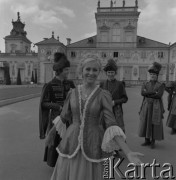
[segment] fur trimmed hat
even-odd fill
[[[116,63],[113,59],[109,59],[107,63],[104,68],[104,71],[107,71],[105,72],[110,71],[115,71],[116,73],[117,69],[117,64]]]
[[[55,71],[62,70],[67,67],[70,67],[70,63],[67,58],[65,54],[64,53],[56,52],[54,55],[54,59],[53,70]]]
[[[148,72],[150,73],[154,73],[158,75],[162,67],[162,65],[160,63],[156,62],[154,62],[150,68],[149,66]]]

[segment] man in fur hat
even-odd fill
[[[167,118],[166,127],[167,125],[170,129],[171,127],[171,132],[172,136],[174,134],[176,134],[176,81],[171,81],[173,82],[168,82],[166,85],[165,89],[168,93],[168,109],[169,113]]]
[[[124,83],[120,81],[117,81],[115,77],[117,72],[117,66],[114,60],[112,59],[110,59],[104,68],[104,72],[105,71],[107,76],[107,80],[100,82],[100,87],[103,89],[107,90],[111,93],[112,97],[113,111],[114,114],[119,127],[125,132],[125,127],[123,117],[123,113],[122,104],[127,102],[128,100],[128,99],[125,88]],[[118,151],[114,151],[117,153],[113,156],[115,156],[119,157],[119,155]]]
[[[143,97],[143,101],[140,110],[139,115],[140,115],[139,136],[141,137],[145,137],[145,142],[141,145],[144,146],[151,146],[152,149],[155,148],[155,140],[163,140],[164,138],[163,127],[163,123],[162,121],[164,112],[164,108],[162,100],[162,97],[165,89],[165,85],[162,83],[158,82],[158,76],[160,71],[162,67],[160,63],[154,62],[148,71],[150,75],[150,81],[144,83],[141,90],[141,94]]]
[[[39,117],[39,121],[40,139],[44,139],[47,134],[49,131],[53,126],[53,120],[59,115],[61,111],[68,92],[71,88],[75,88],[73,81],[67,80],[68,72],[69,74],[70,63],[65,55],[65,54],[58,52],[54,54],[54,62],[53,69],[55,72],[55,77],[49,82],[45,84],[42,90],[41,98],[40,100]],[[46,144],[44,156],[44,161],[46,161],[49,166],[54,167],[57,159],[58,155],[56,148],[60,142],[61,138],[60,137],[56,132],[51,143],[50,141],[50,144]]]
[[[114,113],[119,126],[125,133],[125,127],[123,117],[123,113],[122,104],[127,102],[128,100],[128,99],[124,85],[124,83],[120,81],[117,81],[115,77],[117,72],[117,66],[114,60],[112,59],[110,59],[104,68],[104,72],[105,71],[107,76],[107,80],[100,82],[100,87],[104,89],[109,91],[110,92],[112,96],[113,110]]]

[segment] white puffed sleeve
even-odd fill
[[[117,143],[114,138],[115,136],[119,136],[123,138],[125,141],[126,137],[126,136],[120,127],[116,126],[110,126],[110,127],[106,129],[103,139],[101,147],[103,151],[108,152],[113,152],[114,150],[118,150],[119,148],[118,144]]]
[[[56,129],[56,130],[61,137],[61,139],[64,135],[66,131],[66,124],[63,123],[60,116],[58,116],[54,119],[53,124],[55,125]]]
[[[118,150],[119,148],[117,141],[115,140],[115,136],[118,136],[123,138],[125,142],[126,137],[124,133],[120,127],[118,126],[113,113],[112,106],[112,98],[109,92],[104,90],[103,89],[102,97],[103,115],[103,119],[105,126],[105,131],[101,147],[103,151],[108,152],[113,152],[114,150]]]
[[[61,137],[62,138],[66,131],[66,124],[67,122],[71,123],[72,119],[72,116],[70,104],[70,100],[72,92],[72,88],[68,93],[65,101],[64,102],[64,106],[63,106],[61,114],[54,119],[53,122],[56,128],[56,130]]]

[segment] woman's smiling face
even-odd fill
[[[87,83],[95,83],[95,82],[97,79],[100,72],[100,68],[97,62],[95,61],[89,61],[91,62],[87,62],[84,66],[82,71],[83,77],[84,82]]]

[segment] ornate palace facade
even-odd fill
[[[24,31],[21,39],[12,39],[17,34],[12,29],[11,35],[5,37],[6,47],[6,53],[0,53],[0,62],[8,62],[10,69],[11,78],[16,77],[17,68],[20,68],[23,73],[23,81],[28,81],[32,71],[36,69],[38,76],[38,82],[43,83],[48,82],[54,75],[52,70],[53,58],[53,54],[56,52],[65,52],[71,63],[70,75],[69,79],[77,80],[81,79],[78,69],[80,60],[88,54],[96,54],[101,60],[103,65],[105,65],[108,59],[112,58],[117,62],[118,68],[117,79],[133,83],[141,82],[149,79],[147,69],[154,61],[160,62],[163,67],[159,76],[159,80],[163,81],[176,79],[175,69],[176,59],[176,43],[172,44],[166,44],[137,35],[138,21],[140,14],[138,10],[138,1],[136,0],[134,6],[130,7],[125,7],[125,1],[123,0],[123,4],[122,7],[113,7],[112,0],[110,6],[111,7],[101,7],[100,0],[97,5],[97,11],[95,14],[97,28],[96,35],[73,43],[71,43],[71,39],[67,38],[67,46],[58,40],[60,39],[54,37],[54,31],[51,38],[46,38],[42,41],[35,44],[38,46],[38,53],[30,53],[30,41],[25,38],[26,34]],[[106,78],[104,72],[101,72],[100,79]],[[18,53],[17,48],[22,48],[23,53]],[[2,73],[2,68],[0,68],[0,78]],[[17,21],[20,21],[19,17]]]

